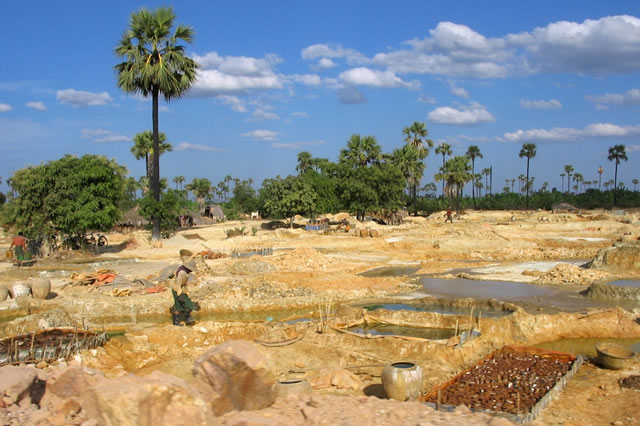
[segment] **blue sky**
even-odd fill
[[[597,180],[597,167],[604,166],[603,181],[613,178],[613,164],[606,160],[608,147],[625,143],[629,161],[620,165],[619,179],[632,188],[631,180],[640,176],[640,1],[542,1],[532,2],[460,0],[455,2],[413,1],[255,1],[192,1],[174,5],[178,23],[192,25],[196,38],[186,51],[202,65],[197,83],[185,97],[161,106],[160,125],[175,151],[161,157],[161,176],[205,177],[217,184],[225,175],[254,180],[258,189],[264,178],[295,173],[296,155],[301,151],[335,160],[351,134],[374,135],[387,153],[403,144],[401,129],[415,121],[426,122],[431,140],[452,144],[454,154],[463,154],[471,143],[479,146],[484,158],[476,160],[476,169],[494,166],[494,190],[504,187],[504,180],[525,173],[526,161],[517,157],[523,143],[537,143],[537,157],[530,162],[536,189],[545,181],[559,188],[564,164],[570,164],[588,180]],[[132,136],[151,127],[151,102],[118,90],[113,67],[119,60],[113,51],[134,10],[168,5],[163,2],[136,3],[131,1],[90,2],[66,1],[5,2],[0,15],[2,63],[0,70],[0,190],[6,190],[5,179],[22,167],[60,158],[63,154],[103,154],[127,166],[132,177],[144,174],[144,164],[129,154]],[[423,183],[431,182],[443,158],[430,152]]]

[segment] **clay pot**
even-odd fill
[[[423,373],[421,367],[411,362],[398,362],[386,366],[383,370],[382,375],[382,383],[386,393],[389,398],[401,401],[412,400],[418,397],[422,388],[422,379]]]
[[[9,291],[6,285],[0,285],[0,301],[4,301],[8,297]]]
[[[13,299],[24,296],[29,296],[31,289],[30,285],[27,283],[15,283],[11,286],[10,293]]]
[[[51,284],[50,280],[42,278],[34,280],[31,285],[31,289],[33,297],[38,299],[42,299],[42,300],[46,299],[50,292],[51,288]]]
[[[359,232],[359,236],[363,238],[365,238],[369,236],[369,232],[368,229],[360,229]]]
[[[276,397],[280,398],[281,397],[287,398],[291,396],[309,396],[312,392],[312,388],[310,384],[307,380],[301,379],[287,379],[285,380],[280,380],[276,382],[275,389]]]
[[[374,229],[370,229],[369,232],[369,236],[372,237],[378,237],[379,233],[378,230]]]

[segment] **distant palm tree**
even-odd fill
[[[419,151],[422,159],[426,158],[428,151],[432,148],[434,144],[432,140],[426,138],[428,134],[428,131],[424,123],[416,121],[410,126],[404,128],[403,132],[405,143],[406,143]]]
[[[511,179],[511,192],[515,191],[514,190],[514,186],[516,179]]]
[[[445,157],[448,156],[452,155],[452,152],[451,145],[447,144],[448,143],[443,142],[436,148],[435,153],[437,154],[441,154],[443,158],[442,161],[442,165],[444,168],[445,162]],[[443,180],[442,186],[443,196],[444,196],[445,181]]]
[[[347,148],[341,150],[339,157],[340,161],[346,162],[358,167],[364,167],[369,164],[376,163],[381,160],[381,149],[374,136],[368,136],[362,137],[358,134],[353,134],[347,142]]]
[[[483,157],[478,146],[474,145],[470,145],[467,150],[466,155],[470,160],[471,158],[472,166],[472,175],[475,175],[475,159],[478,158],[483,158]],[[475,196],[475,192],[473,186],[472,188],[472,197],[473,201],[474,209],[476,208]]]
[[[619,144],[609,148],[608,153],[608,161],[615,161],[614,187],[614,206],[616,203],[616,195],[618,191],[617,182],[617,174],[618,166],[621,161],[627,161],[628,159],[626,154],[625,145]]]
[[[143,9],[131,14],[129,29],[124,33],[115,50],[116,54],[125,60],[115,66],[118,87],[128,93],[139,94],[152,97],[153,165],[153,172],[150,184],[156,202],[160,201],[160,174],[159,168],[160,144],[158,123],[159,97],[162,93],[166,101],[179,97],[187,91],[196,80],[197,63],[185,54],[185,47],[177,43],[181,40],[190,44],[193,38],[193,31],[189,26],[178,25],[173,33],[171,33],[175,17],[172,8],[159,8],[153,12]],[[152,240],[160,240],[160,216],[156,213],[153,218]]]
[[[526,178],[524,174],[520,174],[517,179],[518,179],[519,187],[519,192],[523,192]]]
[[[305,173],[308,170],[312,168],[313,162],[311,153],[304,151],[299,152],[297,157],[298,163],[295,169],[301,174]]]
[[[489,185],[489,177],[491,173],[491,168],[484,168],[481,173],[485,176],[485,197],[486,197],[490,188]]]
[[[564,178],[566,174],[565,173],[561,173],[560,175],[562,179],[561,184],[561,192],[564,188]]]
[[[445,192],[450,199],[450,202],[455,201],[457,213],[460,213],[460,201],[462,193],[462,187],[473,178],[469,164],[468,165],[469,159],[467,156],[457,156],[448,160],[445,164],[435,176],[436,181],[445,180],[446,184],[445,188]]]
[[[599,191],[601,188],[601,178],[604,171],[605,170],[601,167],[603,166],[599,166],[599,169],[598,167],[597,171],[599,175]]]
[[[519,154],[519,158],[527,157],[527,174],[526,179],[527,177],[526,190],[526,208],[529,209],[529,189],[530,185],[529,176],[529,167],[530,159],[536,157],[536,144],[530,143],[526,143],[522,145],[522,148]]]
[[[632,183],[634,186],[634,193],[637,189],[638,182],[639,183],[640,183],[638,179],[637,178],[633,178],[635,179],[632,179]]]
[[[181,190],[182,189],[182,185],[185,180],[185,177],[183,176],[176,176],[173,178],[173,182],[176,184],[176,188],[177,190],[179,185]]]
[[[154,148],[153,139],[153,133],[150,131],[145,131],[135,135],[133,141],[133,145],[130,149],[131,153],[139,160],[145,158],[146,174],[151,181],[153,173],[153,146]],[[167,138],[164,132],[159,132],[159,141],[160,155],[166,152],[172,152],[172,145],[167,142]]]
[[[581,183],[584,183],[584,178],[582,174],[577,172],[575,173],[574,174],[574,184],[575,182],[578,186],[578,191],[577,189],[578,194],[580,192],[579,188]]]
[[[567,174],[568,185],[567,188],[567,192],[570,192],[570,188],[569,187],[571,179],[571,174],[574,170],[573,166],[572,166],[569,164],[568,164],[564,166],[564,169]]]
[[[395,164],[402,173],[406,181],[408,190],[410,195],[413,195],[413,188],[415,188],[423,174],[425,166],[423,161],[420,158],[418,150],[409,145],[405,145],[400,148],[394,149],[391,156],[392,163]]]

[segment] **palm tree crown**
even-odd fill
[[[347,148],[341,150],[339,157],[340,161],[348,162],[358,167],[362,167],[377,162],[381,159],[381,148],[374,136],[368,136],[362,137],[358,134],[353,134],[347,142]]]
[[[569,186],[571,178],[571,174],[574,170],[573,166],[569,164],[568,164],[564,166],[564,169],[567,174],[567,178],[568,184],[567,191],[570,192]]]
[[[448,143],[443,142],[436,148],[435,153],[437,154],[441,154],[443,158],[442,161],[442,165],[444,168],[445,162],[445,156],[451,156],[452,152],[451,145],[447,144]],[[442,186],[443,194],[444,195],[445,184],[444,180]]]
[[[529,172],[529,167],[530,159],[536,157],[536,145],[532,143],[524,143],[519,153],[519,157],[522,158],[527,157],[527,164],[526,189],[526,204],[527,210],[529,207],[529,191],[530,187]]]
[[[405,142],[418,150],[423,159],[428,155],[429,149],[433,147],[433,140],[427,139],[428,131],[425,124],[421,122],[416,121],[410,126],[404,128],[403,133]]]
[[[628,159],[626,153],[625,145],[619,144],[609,148],[608,153],[608,161],[615,161],[614,187],[614,206],[616,203],[616,195],[618,191],[617,182],[617,172],[618,166],[621,161],[627,161]]]
[[[159,158],[160,154],[158,120],[158,100],[161,93],[167,102],[174,98],[178,98],[190,88],[196,79],[197,63],[186,55],[184,46],[178,44],[179,40],[189,43],[193,40],[193,31],[191,27],[180,25],[171,33],[175,17],[172,8],[159,8],[152,12],[144,9],[131,13],[130,26],[124,33],[115,49],[117,56],[125,60],[115,65],[118,87],[128,93],[140,94],[152,97],[153,167],[150,185],[155,200],[160,201],[160,191]],[[153,218],[152,240],[160,240],[160,218],[157,213]]]
[[[147,176],[151,179],[153,167],[152,161],[153,151],[153,133],[150,131],[145,131],[135,135],[133,140],[134,144],[130,149],[131,152],[137,160],[145,159],[146,172]],[[166,152],[171,152],[173,148],[171,144],[167,142],[167,135],[163,132],[159,132],[159,153],[160,155]]]

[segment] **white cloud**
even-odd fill
[[[252,131],[241,134],[241,136],[250,137],[257,140],[266,141],[272,141],[277,139],[278,133],[274,131],[262,129],[257,129]]]
[[[304,118],[308,118],[309,116],[309,114],[305,112],[300,112],[296,111],[291,114],[293,117]]]
[[[112,102],[111,96],[106,92],[95,93],[86,91],[81,91],[73,89],[65,89],[56,91],[56,97],[59,102],[63,104],[69,104],[76,108],[79,107],[94,106],[105,105]]]
[[[221,149],[199,144],[194,144],[186,142],[181,142],[176,145],[175,150],[178,151],[188,151],[209,152],[221,152]]]
[[[272,147],[276,149],[289,149],[296,150],[315,146],[322,145],[326,143],[324,140],[317,140],[319,141],[305,142],[279,143],[272,143]]]
[[[339,76],[341,80],[350,85],[363,85],[381,88],[391,88],[404,87],[414,89],[419,88],[420,83],[416,81],[410,82],[405,82],[392,71],[381,71],[363,67],[358,67],[342,72]]]
[[[640,89],[633,88],[622,94],[608,93],[602,95],[590,96],[584,97],[595,104],[596,108],[601,109],[607,109],[608,105],[627,106],[640,104]]]
[[[595,123],[586,126],[582,129],[570,128],[535,129],[521,130],[504,134],[504,139],[511,142],[577,142],[583,138],[619,138],[636,137],[640,136],[640,125],[632,126],[621,126],[609,123]]]
[[[452,85],[451,88],[451,92],[453,95],[465,98],[469,98],[469,94],[467,90],[463,88]]]
[[[27,102],[25,105],[29,108],[40,111],[46,111],[47,109],[46,105],[43,102],[39,101],[30,101],[32,102]]]
[[[117,134],[109,130],[99,128],[95,129],[82,128],[81,131],[81,138],[86,139],[90,139],[94,143],[107,143],[128,142],[132,140],[132,137]]]
[[[558,109],[562,108],[561,102],[555,99],[549,100],[520,100],[520,104],[523,108],[530,109],[537,109],[541,110],[552,109]]]
[[[353,49],[345,48],[340,45],[335,45],[331,46],[327,44],[314,44],[303,49],[301,53],[302,58],[306,60],[313,60],[320,58],[318,65],[322,66],[323,59],[327,59],[323,62],[326,64],[334,63],[329,58],[345,58],[348,64],[355,65],[365,64],[369,62],[368,58],[361,53]]]
[[[463,106],[459,109],[450,107],[439,107],[429,113],[427,117],[432,123],[455,125],[476,125],[482,123],[491,122],[495,122],[495,117],[487,110],[485,106],[475,102],[471,102],[468,106]]]
[[[421,95],[418,99],[419,102],[424,103],[430,104],[434,104],[436,103],[436,99],[434,97],[424,96],[426,95]]]
[[[252,115],[255,119],[260,120],[272,120],[279,119],[278,115],[270,111],[265,108],[256,108],[253,113]]]
[[[227,105],[230,105],[233,111],[239,112],[243,113],[248,111],[247,110],[243,102],[239,97],[231,95],[220,95],[215,98]]]
[[[309,86],[318,86],[322,84],[322,79],[318,75],[314,74],[294,74],[287,77],[296,82]]]
[[[194,59],[202,66],[198,71],[196,81],[190,92],[194,96],[213,96],[229,94],[241,94],[253,91],[258,91],[272,89],[278,89],[283,87],[283,78],[274,72],[274,66],[281,62],[280,58],[275,55],[267,55],[263,58],[224,56],[220,56],[215,52],[210,52],[203,56],[194,55]]]
[[[627,153],[636,152],[640,152],[640,145],[628,145],[625,147]]]
[[[7,112],[12,110],[13,109],[11,105],[2,103],[0,103],[0,112]]]
[[[359,89],[355,87],[350,86],[348,87],[342,87],[337,90],[338,99],[341,104],[358,104],[367,103],[367,98]]]
[[[319,59],[317,63],[317,67],[321,69],[326,69],[335,67],[337,65],[334,61],[329,58],[325,57]]]

